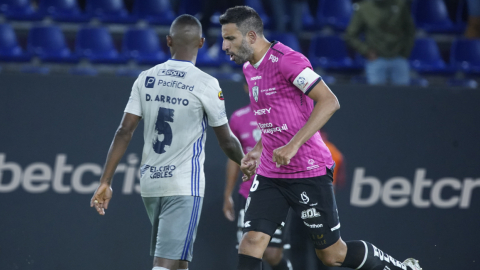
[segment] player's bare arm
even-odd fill
[[[117,166],[124,154],[127,148],[135,130],[141,118],[135,114],[125,113],[123,117],[120,125],[116,132],[108,153],[106,163],[101,177],[99,186],[95,192],[90,202],[91,207],[95,206],[97,212],[101,215],[105,215],[105,211],[108,207],[109,202],[112,197],[112,190],[111,186],[114,174]]]
[[[228,124],[228,123],[221,126],[213,127],[215,133],[218,140],[220,146],[229,159],[233,160],[233,161],[239,165],[244,155],[240,142],[237,138],[232,132]]]
[[[285,165],[289,164],[290,160],[297,152],[300,147],[325,125],[330,118],[340,107],[338,100],[333,93],[325,83],[321,80],[307,95],[314,100],[316,104],[309,119],[306,123],[296,134],[290,141],[288,144],[282,147],[275,149],[273,153],[273,162],[277,162],[277,167],[281,165]]]
[[[228,159],[226,167],[226,183],[224,193],[224,198],[223,211],[226,218],[230,221],[234,221],[235,219],[234,209],[234,205],[232,197],[232,193],[235,186],[240,169],[239,165],[230,159]]]

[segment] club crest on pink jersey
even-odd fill
[[[253,88],[252,86],[252,91],[255,101],[258,102],[258,96],[259,88],[258,86],[254,86]]]

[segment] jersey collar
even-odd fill
[[[172,61],[179,62],[189,63],[193,65],[194,64],[190,61],[182,60],[173,59],[171,58],[169,59],[168,60],[168,61]]]
[[[259,66],[262,62],[265,57],[268,53],[270,49],[271,48],[277,43],[279,42],[277,41],[273,41],[271,45],[262,58],[256,63],[252,65],[255,69],[258,69]]]

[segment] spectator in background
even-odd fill
[[[468,9],[468,15],[469,15],[467,28],[465,34],[466,38],[480,38],[480,0],[469,0],[467,1]]]
[[[285,32],[289,30],[295,34],[299,34],[302,29],[302,15],[304,2],[307,0],[269,0],[265,2],[268,3],[271,9],[274,18],[273,19],[276,32]],[[289,15],[290,19],[290,29],[287,29],[287,24],[286,15]]]
[[[391,82],[396,85],[408,85],[410,81],[410,71],[409,64],[407,60],[414,45],[415,32],[415,28],[408,4],[409,2],[402,0],[370,0],[359,3],[355,8],[356,10],[347,29],[346,36],[346,40],[354,49],[367,58],[366,69],[367,80],[370,85],[387,84],[387,79],[390,78]],[[361,33],[365,34],[365,42],[360,37]]]

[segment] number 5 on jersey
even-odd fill
[[[173,138],[171,126],[168,122],[174,122],[173,118],[174,116],[174,110],[166,108],[160,107],[158,113],[157,120],[155,124],[155,130],[157,134],[153,139],[153,148],[156,153],[161,154],[166,152],[165,146],[170,146]],[[163,136],[163,140],[160,140],[162,134]]]

